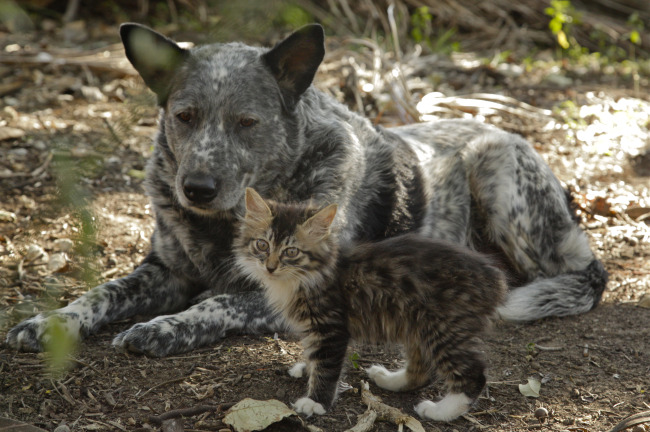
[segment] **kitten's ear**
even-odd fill
[[[260,221],[264,221],[272,218],[272,213],[265,201],[254,189],[248,187],[246,190],[245,200],[246,210],[246,214],[245,218],[248,220]]]
[[[319,24],[311,24],[301,28],[279,43],[272,49],[263,55],[264,60],[274,76],[280,88],[285,108],[289,111],[293,110],[300,97],[310,85],[315,75],[317,69],[324,57],[325,52],[324,43],[324,30]]]
[[[125,50],[126,57],[142,77],[148,87],[156,93],[159,105],[164,105],[168,97],[172,79],[178,68],[189,55],[189,51],[178,46],[174,41],[147,27],[134,23],[125,23],[120,26],[120,34]]]
[[[331,204],[321,210],[314,215],[302,224],[302,228],[311,236],[317,238],[322,238],[329,235],[331,226],[335,217],[338,208],[337,204]]]

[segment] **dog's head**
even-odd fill
[[[207,45],[187,50],[159,33],[138,24],[122,24],[120,32],[127,57],[146,83],[156,94],[163,111],[160,135],[157,143],[174,173],[170,183],[180,205],[199,214],[212,215],[231,210],[242,203],[246,187],[252,186],[261,191],[272,189],[291,165],[292,156],[297,149],[294,113],[302,95],[309,87],[324,55],[324,36],[322,27],[316,24],[303,27],[269,50],[236,43]]]

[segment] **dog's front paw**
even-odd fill
[[[80,325],[76,317],[53,313],[49,315],[40,314],[31,318],[24,320],[9,331],[6,338],[6,343],[11,347],[20,351],[35,352],[40,352],[44,350],[51,341],[55,342],[62,338],[66,338],[72,341],[77,341],[80,336]]]
[[[306,362],[296,362],[288,371],[288,373],[291,377],[296,378],[302,378],[304,375],[306,368]]]
[[[164,357],[169,355],[187,351],[187,347],[192,338],[179,331],[171,323],[167,322],[163,319],[156,319],[149,322],[136,324],[129,329],[117,335],[112,341],[112,345],[121,350],[142,354],[152,357]]]
[[[293,405],[296,412],[309,416],[314,415],[312,414],[322,415],[326,413],[326,411],[322,404],[316,402],[308,397],[304,397],[297,400]]]

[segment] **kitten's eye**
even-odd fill
[[[283,253],[286,257],[290,258],[294,258],[298,256],[299,252],[299,249],[295,247],[290,247],[286,249],[285,249]]]
[[[264,252],[268,251],[269,247],[269,243],[267,241],[260,239],[259,238],[256,242],[256,248],[260,251]]]
[[[242,128],[248,128],[254,126],[257,122],[258,121],[253,118],[248,117],[244,117],[240,119],[239,124]]]
[[[176,113],[176,117],[181,123],[185,123],[187,124],[191,122],[193,117],[191,112],[187,111],[183,111],[177,114]]]

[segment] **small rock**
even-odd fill
[[[71,431],[68,425],[62,424],[64,425],[60,425],[54,429],[54,432],[69,432]]]
[[[17,218],[15,213],[7,211],[1,210],[0,211],[0,222],[15,222]]]
[[[25,261],[30,262],[34,261],[38,259],[47,259],[47,254],[41,246],[34,244],[28,246],[25,256]]]
[[[71,251],[72,250],[74,246],[74,242],[71,240],[66,238],[62,238],[54,241],[54,249],[60,252],[67,253]]]
[[[98,87],[92,86],[81,86],[81,93],[84,98],[90,102],[103,102],[107,101],[107,97]]]
[[[549,413],[547,409],[543,407],[542,407],[535,409],[534,415],[537,420],[541,423],[545,422],[549,415]]]
[[[14,148],[9,150],[9,156],[14,158],[16,160],[23,160],[27,157],[29,152],[26,148],[20,147],[18,148]]]
[[[65,253],[54,253],[50,258],[47,264],[47,268],[49,272],[54,273],[60,273],[65,271],[68,267],[68,261]]]

